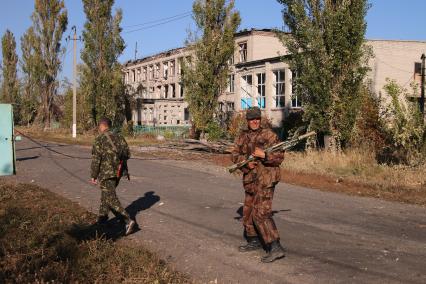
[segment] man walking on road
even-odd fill
[[[262,262],[267,263],[272,262],[285,256],[284,250],[280,243],[279,234],[272,216],[272,203],[275,186],[280,181],[280,165],[284,158],[284,152],[277,152],[266,154],[264,149],[278,143],[278,136],[269,128],[261,128],[261,111],[258,107],[254,107],[247,110],[246,117],[248,126],[248,130],[242,132],[235,141],[235,145],[232,154],[232,159],[235,164],[246,159],[251,155],[257,158],[255,161],[249,163],[241,169],[243,172],[243,184],[245,191],[245,197],[243,209],[243,222],[247,243],[239,247],[240,252],[252,251],[262,248],[261,239],[265,245],[267,254],[261,258]]]
[[[96,138],[92,148],[91,178],[91,182],[96,185],[99,183],[101,190],[101,203],[99,211],[98,223],[103,224],[107,223],[109,211],[112,211],[115,216],[123,218],[126,223],[126,235],[130,234],[136,224],[134,220],[131,220],[130,216],[122,206],[116,194],[116,187],[118,186],[120,177],[119,172],[120,163],[130,158],[130,153],[128,145],[123,136],[117,134],[113,134],[110,130],[112,124],[110,119],[106,118],[100,119],[98,129],[100,134]]]

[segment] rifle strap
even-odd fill
[[[112,140],[112,139],[109,132],[105,131],[107,132],[104,132],[104,134],[107,138],[109,142],[113,148],[113,149],[116,154],[118,154],[118,151],[116,146]]]

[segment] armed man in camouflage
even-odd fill
[[[130,153],[128,145],[123,136],[110,132],[111,124],[111,120],[107,118],[100,119],[98,129],[100,134],[96,138],[92,148],[91,181],[94,184],[99,184],[101,189],[101,203],[99,211],[98,224],[105,224],[108,219],[108,214],[111,210],[115,216],[123,218],[126,223],[126,235],[131,233],[136,223],[132,220],[127,212],[122,206],[116,194],[116,188],[119,183],[120,176],[118,175],[120,163],[120,160],[126,160],[130,158]]]
[[[261,111],[258,107],[254,107],[247,110],[246,117],[248,126],[248,130],[243,131],[236,139],[234,148],[232,152],[232,159],[235,164],[246,159],[251,155],[258,158],[241,169],[243,172],[243,186],[245,190],[245,197],[243,209],[243,222],[247,243],[238,247],[241,252],[253,251],[262,248],[260,237],[265,245],[267,254],[261,258],[262,262],[269,263],[285,256],[284,250],[280,243],[279,234],[272,216],[272,203],[275,186],[280,181],[280,165],[284,158],[284,152],[277,152],[266,154],[263,150],[279,142],[277,135],[270,129],[261,127]]]

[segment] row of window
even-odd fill
[[[165,125],[169,124],[171,125],[178,124],[176,125],[185,124],[189,121],[189,112],[187,108],[184,108],[182,113],[181,110],[181,106],[177,105],[176,113],[173,112],[173,109],[168,110],[164,109],[164,113],[161,113],[161,105],[159,105],[157,110],[158,114],[156,116],[154,113],[154,108],[150,107],[151,108],[144,108],[140,114],[136,113],[138,124],[145,123],[157,123],[160,125]],[[163,106],[167,109],[167,104]],[[173,108],[176,106],[172,105],[171,107]]]
[[[147,89],[143,89],[141,93],[142,98],[155,99],[170,99],[175,98],[180,99],[184,97],[184,89],[182,83],[179,83],[179,91],[176,90],[176,84],[172,83],[172,84],[163,85],[159,85],[155,87],[150,87]]]
[[[241,98],[241,109],[246,109],[252,106],[257,106],[262,109],[266,108],[266,73],[258,73],[255,75],[256,79],[256,90],[253,94],[253,78],[251,74],[241,76],[240,86]],[[273,71],[274,76],[273,87],[274,88],[273,105],[276,108],[285,108],[285,69]],[[228,92],[233,93],[235,92],[235,75],[231,74],[228,79]],[[293,91],[291,106],[294,108],[300,108],[302,104],[300,99]],[[292,77],[295,77],[294,72]]]
[[[159,79],[162,71],[162,78],[167,79],[167,78],[176,76],[176,69],[176,65],[178,65],[178,72],[177,74],[181,74],[182,72],[180,64],[175,64],[180,61],[179,60],[172,60],[163,62],[162,65],[158,63],[151,65],[132,69],[128,72],[126,72],[125,83],[132,83],[144,81],[149,80]]]

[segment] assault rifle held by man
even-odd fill
[[[278,151],[283,151],[290,148],[295,146],[296,145],[302,140],[312,136],[316,135],[316,132],[312,131],[307,133],[288,140],[282,142],[272,146],[264,150],[266,154]],[[248,163],[253,161],[257,159],[256,158],[252,156],[250,156],[245,160],[228,167],[228,172],[232,173],[248,164]]]

